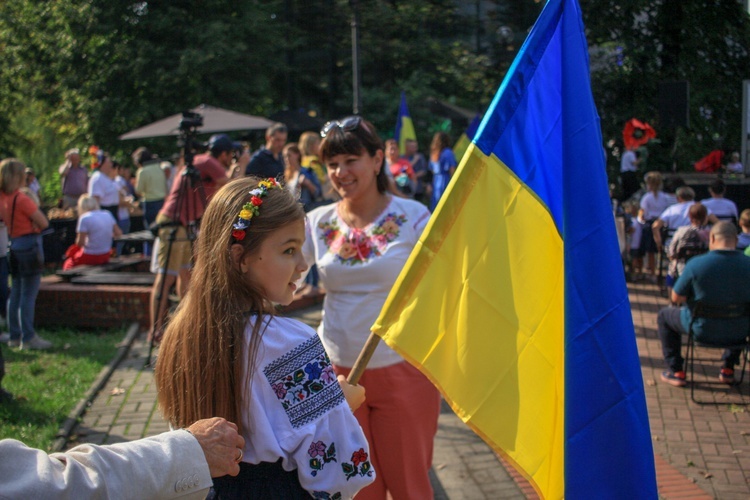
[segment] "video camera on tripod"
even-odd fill
[[[206,144],[196,141],[195,138],[199,127],[203,126],[203,116],[197,112],[183,111],[179,126],[179,131],[177,144],[183,151],[185,169],[182,174],[196,180],[200,178],[199,174],[193,165],[193,159],[196,153],[204,152],[207,148]]]

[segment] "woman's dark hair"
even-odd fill
[[[330,129],[320,144],[319,155],[321,161],[324,165],[329,158],[341,154],[360,155],[365,151],[371,156],[375,155],[378,150],[384,151],[384,146],[373,124],[361,118],[359,124],[353,130],[345,130],[337,126]],[[377,188],[380,193],[386,193],[389,182],[383,159],[376,180]]]
[[[430,148],[431,154],[430,156],[432,161],[438,161],[440,154],[443,150],[451,147],[449,135],[445,132],[439,131],[434,134],[431,144]]]

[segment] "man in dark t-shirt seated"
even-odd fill
[[[687,334],[692,317],[691,309],[696,302],[701,301],[719,306],[746,302],[750,302],[750,259],[735,249],[737,241],[736,227],[731,223],[721,220],[711,228],[709,239],[709,253],[691,258],[687,263],[672,291],[672,302],[683,306],[669,306],[659,311],[657,323],[664,356],[669,369],[661,374],[661,380],[673,386],[684,387],[686,382],[681,353],[681,335]],[[734,319],[718,319],[698,318],[693,325],[693,333],[697,339],[731,343],[746,336],[750,326],[746,317]],[[718,380],[728,384],[734,384],[734,366],[739,362],[741,350],[725,350],[722,356],[723,364]]]

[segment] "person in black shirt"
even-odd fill
[[[266,143],[264,147],[255,152],[249,162],[245,171],[245,176],[255,176],[261,178],[278,178],[284,174],[284,162],[281,154],[288,137],[287,127],[281,123],[275,123],[267,129],[265,135]]]

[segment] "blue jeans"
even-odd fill
[[[0,258],[0,314],[3,318],[7,318],[8,285],[8,281],[9,271],[7,258],[8,257],[4,256]]]
[[[42,273],[41,272],[30,275],[24,275],[11,273],[11,284],[10,299],[8,305],[8,324],[11,340],[22,340],[28,343],[35,335],[34,325],[35,303],[40,287]],[[31,248],[38,248],[38,252],[42,252],[42,235],[25,235],[11,240],[11,248],[18,250],[25,250]]]
[[[314,263],[310,268],[309,272],[306,277],[305,282],[313,287],[319,287],[319,274],[317,266]]]
[[[667,365],[673,372],[678,372],[683,370],[684,359],[681,354],[682,336],[687,334],[680,317],[680,307],[672,306],[667,306],[660,310],[657,317],[658,335],[661,341],[663,354]],[[723,368],[732,368],[740,362],[741,350],[733,350],[725,349],[722,355]]]
[[[165,200],[157,200],[155,201],[142,201],[141,206],[143,211],[144,229],[148,229],[151,223],[155,222],[157,216],[164,204]],[[151,246],[147,243],[143,242],[143,254],[147,256],[151,255]]]

